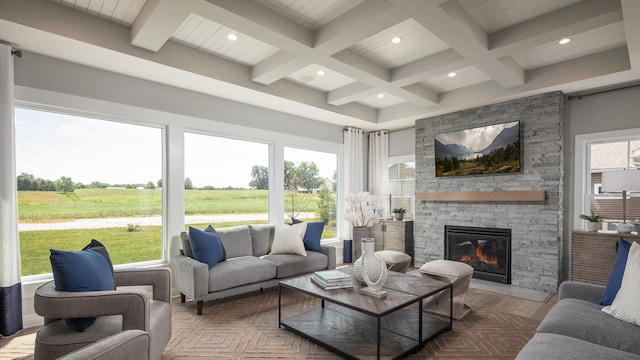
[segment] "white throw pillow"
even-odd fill
[[[275,224],[274,239],[271,248],[271,254],[297,254],[307,256],[303,240],[306,231],[307,223],[303,222],[289,226],[285,224]]]
[[[628,255],[621,286],[613,302],[610,306],[605,306],[602,310],[618,319],[635,325],[640,326],[640,281],[637,280],[640,278],[640,246],[637,242],[633,242]]]

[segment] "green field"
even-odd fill
[[[157,189],[77,189],[72,195],[53,192],[18,191],[19,223],[49,223],[78,219],[124,217],[161,216],[162,212],[162,200],[161,191]],[[162,230],[160,226],[140,226],[131,231],[127,231],[126,227],[91,229],[30,231],[20,231],[22,276],[50,273],[49,249],[68,250],[80,250],[93,239],[101,241],[107,248],[114,264],[120,264],[153,260],[160,260],[162,253]],[[185,190],[185,215],[254,214],[268,212],[268,190]],[[308,194],[300,194],[305,212],[315,212],[317,207],[316,195]],[[224,227],[249,223],[259,223],[259,220],[248,222],[231,222],[211,223],[215,227]],[[323,238],[335,238],[335,226],[325,227]],[[188,224],[198,228],[205,228],[208,224]]]

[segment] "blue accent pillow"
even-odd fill
[[[612,304],[620,288],[626,265],[629,252],[631,247],[630,243],[626,241],[621,237],[619,240],[616,258],[610,277],[600,300],[601,305],[607,306]]]
[[[208,225],[207,228],[204,229],[205,232],[213,233],[213,234],[220,239],[220,243],[222,244],[222,241],[217,233],[215,229],[212,225]],[[222,260],[220,261],[225,261],[226,259],[226,250],[224,249],[224,245],[221,245],[222,247],[223,254],[222,256]]]
[[[222,244],[216,232],[206,232],[189,226],[189,239],[193,254],[195,259],[208,265],[209,269],[219,262],[223,260],[224,256],[224,252]]]
[[[55,288],[60,291],[77,292],[92,291],[115,290],[116,286],[113,270],[106,248],[96,241],[99,245],[96,244],[92,241],[86,248],[86,250],[78,251],[65,251],[50,249],[50,259],[54,280]],[[96,317],[87,317],[85,318],[76,318],[64,319],[65,323],[74,330],[79,332],[83,332],[96,321]],[[100,247],[103,249],[93,250],[94,247]]]
[[[306,250],[318,252],[320,251],[320,244],[323,230],[325,222],[324,221],[320,222],[311,222],[307,223],[307,228],[303,240],[304,246]]]

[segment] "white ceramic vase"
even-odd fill
[[[375,240],[372,238],[363,238],[361,241],[362,255],[354,262],[353,269],[353,277],[359,282],[367,285],[372,290],[377,291],[381,289],[386,281],[388,272],[387,269],[386,264],[382,258],[375,254]]]

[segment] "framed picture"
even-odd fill
[[[467,129],[435,135],[435,165],[437,177],[509,173],[521,172],[520,121],[511,122]]]

